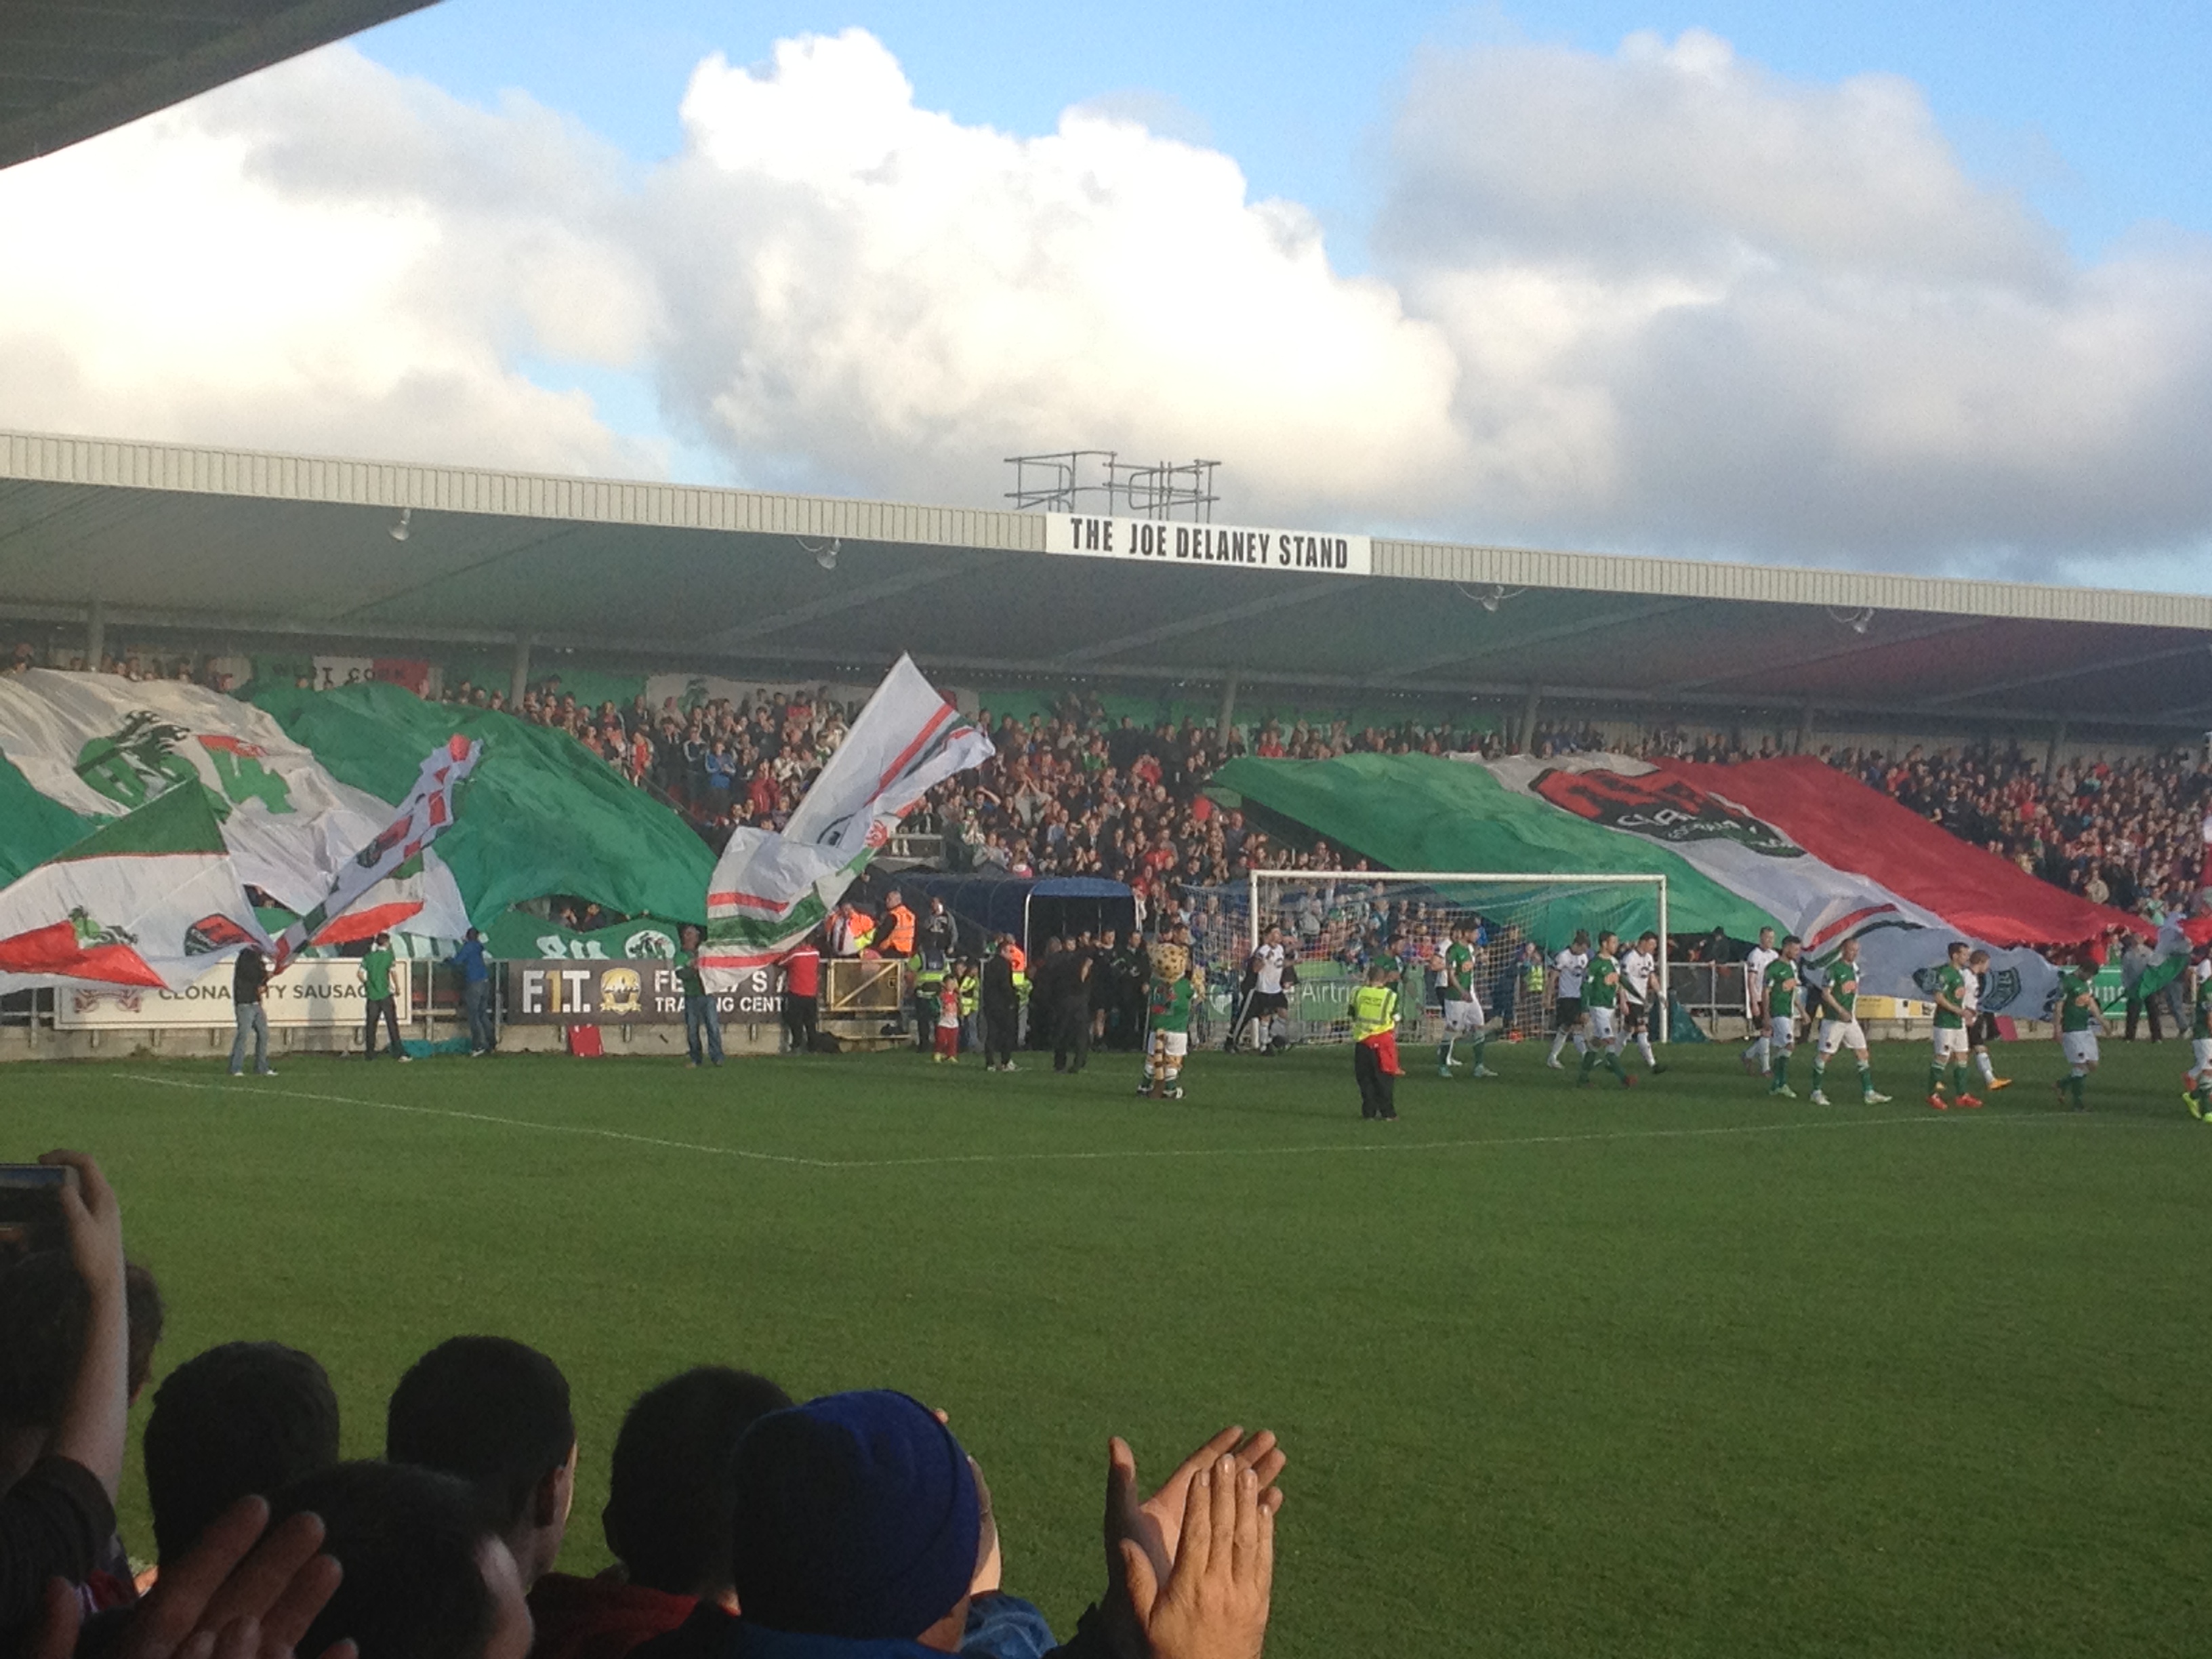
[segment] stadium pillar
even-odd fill
[[[2043,771],[2044,782],[2048,783],[2057,767],[2060,751],[2066,740],[2068,731],[2067,722],[2063,718],[2056,725],[2047,749]]]
[[[89,606],[87,619],[87,653],[86,669],[90,672],[96,672],[100,669],[105,653],[105,609],[103,601],[94,599]]]
[[[1523,712],[1518,744],[1523,753],[1533,752],[1534,740],[1540,704],[1541,687],[1533,684],[1529,688]]]
[[[1237,696],[1239,687],[1238,677],[1231,672],[1224,684],[1217,730],[1217,740],[1225,746],[1233,722]]]
[[[531,636],[526,633],[517,635],[515,642],[508,702],[510,709],[519,709],[526,693],[530,675]]]
[[[1796,753],[1801,756],[1811,753],[1814,720],[1814,710],[1808,700],[1802,710],[1796,741]]]

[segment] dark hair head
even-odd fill
[[[478,1558],[485,1542],[496,1535],[467,1484],[428,1469],[366,1462],[342,1463],[293,1484],[273,1504],[276,1519],[306,1510],[319,1516],[326,1528],[323,1551],[338,1560],[343,1574],[338,1588],[298,1646],[307,1653],[320,1653],[336,1641],[349,1638],[357,1644],[360,1659],[475,1659],[495,1632],[498,1608]]]
[[[51,1427],[58,1425],[75,1382],[85,1342],[90,1298],[66,1250],[49,1250],[26,1256],[0,1273],[0,1424],[18,1427]],[[135,1396],[150,1374],[152,1352],[162,1333],[166,1310],[151,1272],[134,1263],[125,1267],[128,1393]]]
[[[423,1356],[404,1376],[391,1398],[387,1410],[386,1457],[392,1461],[456,1474],[474,1487],[500,1531],[507,1532],[525,1519],[532,1494],[547,1474],[564,1464],[576,1442],[567,1381],[551,1359],[520,1341],[490,1335],[453,1337]]]
[[[755,1419],[793,1404],[781,1388],[754,1373],[706,1365],[682,1373],[640,1395],[625,1416],[612,1452],[610,1493],[603,1520],[609,1547],[623,1563],[631,1583],[676,1595],[706,1594],[727,1586],[732,1554],[733,1468],[738,1445]]]
[[[328,1376],[313,1356],[271,1341],[240,1342],[221,1345],[191,1358],[169,1374],[156,1393],[143,1437],[145,1472],[159,1558],[173,1562],[191,1548],[209,1524],[240,1496],[276,1494],[308,1474],[332,1467],[339,1459],[339,1407]]]

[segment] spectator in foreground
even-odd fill
[[[311,1476],[289,1488],[275,1506],[280,1518],[307,1514],[321,1518],[324,1549],[343,1569],[337,1587],[296,1646],[301,1655],[319,1655],[341,1640],[355,1643],[359,1659],[526,1659],[533,1632],[518,1565],[466,1482],[428,1469],[387,1463],[351,1462]]]
[[[585,1579],[556,1572],[542,1577],[529,1595],[538,1635],[532,1659],[619,1659],[640,1643],[677,1628],[702,1604],[734,1613],[738,1606],[732,1582],[732,1506],[731,1483],[738,1443],[755,1420],[792,1404],[781,1389],[764,1377],[723,1367],[700,1367],[672,1378],[638,1397],[623,1420],[612,1455],[610,1496],[602,1518],[606,1540],[626,1576]]]
[[[63,1189],[61,1205],[69,1240],[68,1258],[80,1285],[83,1302],[66,1386],[48,1425],[3,1424],[14,1474],[0,1500],[0,1650],[12,1650],[42,1612],[50,1579],[82,1586],[112,1559],[116,1498],[124,1458],[130,1355],[125,1261],[118,1206],[95,1161],[81,1153],[53,1152],[40,1162],[77,1170],[77,1184]],[[24,1328],[21,1312],[0,1307],[0,1352],[13,1367],[21,1364],[35,1331]],[[11,1302],[27,1264],[18,1263],[0,1278],[0,1290]]]
[[[155,1542],[162,1563],[174,1562],[191,1551],[211,1525],[244,1496],[270,1497],[339,1462],[340,1408],[328,1376],[313,1355],[271,1341],[236,1341],[209,1349],[171,1371],[156,1392],[143,1437],[143,1460]]]
[[[386,1455],[390,1462],[442,1472],[466,1482],[497,1532],[526,1591],[555,1565],[573,1501],[578,1448],[566,1378],[549,1358],[522,1343],[494,1336],[460,1336],[431,1349],[403,1376],[387,1407]]]

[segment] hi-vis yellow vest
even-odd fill
[[[1395,1027],[1398,1001],[1397,992],[1387,985],[1364,985],[1353,993],[1349,1006],[1353,1041],[1362,1041]]]

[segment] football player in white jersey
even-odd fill
[[[1775,930],[1770,927],[1759,930],[1757,944],[1745,958],[1747,1013],[1755,1036],[1741,1057],[1747,1071],[1755,1070],[1761,1075],[1771,1074],[1771,1047],[1765,987],[1766,970],[1780,954],[1775,947]]]
[[[1583,993],[1590,960],[1589,937],[1586,930],[1577,930],[1569,945],[1558,953],[1552,963],[1556,1032],[1546,1065],[1552,1069],[1561,1069],[1560,1054],[1571,1039],[1578,1054],[1587,1051]]]
[[[1648,1070],[1655,1075],[1668,1069],[1657,1062],[1653,1050],[1652,1027],[1665,1012],[1656,1007],[1658,937],[1656,931],[1646,930],[1619,958],[1621,983],[1620,1012],[1626,1037],[1634,1042]]]
[[[1287,1048],[1288,999],[1285,988],[1286,951],[1279,926],[1270,925],[1248,964],[1255,980],[1249,1000],[1248,1019],[1259,1027],[1258,1048],[1262,1054],[1279,1053]]]

